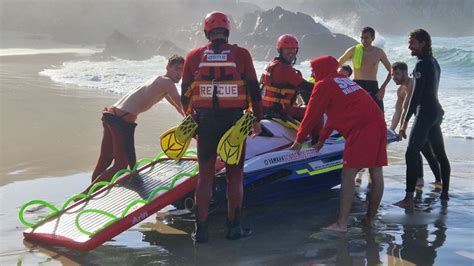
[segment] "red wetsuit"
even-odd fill
[[[382,112],[365,90],[344,75],[337,73],[338,63],[335,58],[328,56],[326,57],[321,57],[316,60],[311,62],[312,67],[315,71],[317,82],[310,99],[305,116],[298,131],[296,140],[301,144],[314,126],[314,121],[320,120],[324,112],[327,114],[329,122],[321,132],[319,141],[323,142],[328,138],[331,131],[330,128],[334,128],[342,134],[346,140],[344,154],[344,166],[351,168],[366,168],[379,167],[387,165],[386,139],[386,126]]]
[[[232,78],[227,78],[225,74],[234,70],[226,69],[225,65],[232,65],[245,83],[247,93],[250,97],[250,103],[258,122],[262,117],[260,89],[250,53],[244,48],[221,42],[219,43],[209,44],[193,49],[187,54],[183,68],[182,85],[182,98],[183,108],[189,112],[192,104],[189,92],[189,88],[199,74],[200,68],[205,67],[219,61],[218,59],[232,57],[234,61],[225,63],[220,67],[212,67],[205,70],[206,80],[213,80],[217,83],[221,80],[232,81]],[[196,115],[196,120],[199,126],[197,131],[198,137],[199,176],[196,191],[196,205],[198,209],[198,221],[207,221],[208,209],[212,193],[213,180],[215,173],[215,167],[217,144],[222,136],[241,116],[245,107],[240,108],[230,107],[235,105],[227,104],[221,99],[218,104],[210,108],[194,106],[193,111]],[[244,156],[242,156],[239,165],[226,165],[227,181],[228,219],[233,220],[235,210],[241,207],[243,195],[243,166]],[[214,62],[203,63],[203,58],[214,58]]]

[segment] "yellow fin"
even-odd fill
[[[198,126],[191,116],[188,115],[181,123],[181,124],[166,131],[160,137],[160,144],[163,151],[168,157],[177,160],[181,159],[184,154],[189,146],[191,139],[195,133]]]
[[[217,152],[221,159],[228,164],[233,165],[237,165],[239,162],[242,155],[243,145],[245,145],[245,141],[256,119],[251,112],[245,112],[243,116],[223,135],[218,144]]]

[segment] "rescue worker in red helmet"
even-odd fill
[[[295,119],[302,121],[306,108],[295,106],[296,97],[298,93],[302,96],[304,102],[307,104],[313,88],[313,84],[305,80],[302,76],[301,72],[293,67],[296,61],[296,57],[299,47],[299,43],[296,37],[290,34],[283,34],[277,39],[276,47],[279,54],[271,63],[267,65],[261,77],[260,81],[262,88],[262,106],[265,117],[272,118],[278,118],[291,121]],[[315,126],[314,135],[316,137],[322,127],[322,120],[321,123]]]
[[[199,173],[195,196],[196,207],[195,211],[196,217],[195,231],[192,236],[195,242],[202,243],[208,241],[208,228],[207,224],[209,204],[210,204],[215,173],[216,153],[218,143],[223,134],[242,116],[244,110],[251,106],[257,122],[253,124],[252,132],[256,135],[261,132],[260,121],[262,116],[261,97],[258,80],[250,53],[244,48],[228,43],[230,24],[228,17],[222,12],[214,11],[206,15],[204,22],[204,33],[209,42],[203,46],[190,50],[186,56],[183,68],[182,93],[181,99],[183,107],[187,114],[193,114],[198,125],[197,134],[197,147],[199,166]],[[228,209],[226,238],[232,240],[248,236],[252,233],[249,229],[243,229],[240,223],[243,194],[243,165],[245,150],[237,166],[226,164]],[[230,85],[233,89],[227,90]]]

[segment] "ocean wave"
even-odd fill
[[[465,68],[471,68],[471,71],[474,66],[474,51],[470,50],[466,50],[458,48],[453,48],[441,47],[433,46],[433,53],[440,63],[445,65],[445,66]]]
[[[442,126],[444,135],[468,138],[474,138],[474,120],[472,109],[474,102],[472,95],[473,85],[471,80],[472,60],[472,48],[465,40],[455,47],[456,43],[455,39],[439,41],[435,38],[434,52],[440,63],[442,70],[440,89],[440,99],[446,114]],[[148,60],[142,61],[132,61],[120,59],[99,62],[91,61],[75,61],[65,62],[61,65],[43,70],[40,74],[48,77],[57,82],[77,85],[83,88],[89,88],[121,94],[125,93],[149,79],[165,74],[166,58],[159,55]],[[381,36],[385,42],[385,50],[391,62],[400,61],[406,61],[411,71],[416,63],[416,58],[410,55],[406,37]],[[386,118],[390,119],[393,114],[397,87],[394,83],[390,82],[385,96]],[[305,78],[309,77],[311,71],[308,61],[299,62],[295,67],[300,70]],[[268,62],[254,61],[254,65],[258,76],[260,76]],[[381,65],[378,77],[379,83],[386,78],[386,72]],[[465,71],[469,72],[467,76]]]
[[[111,61],[72,61],[64,62],[60,67],[49,68],[39,72],[40,75],[47,76],[56,82],[70,84],[117,93],[122,94],[152,78],[165,74],[167,59],[161,56],[156,56],[148,60],[142,61],[135,61],[119,59],[116,58]]]
[[[73,53],[78,54],[91,54],[96,53],[100,50],[96,49],[90,48],[63,48],[41,49],[19,48],[3,48],[1,49],[0,50],[0,56],[6,56],[23,55],[27,55],[50,54]]]

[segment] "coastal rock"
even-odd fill
[[[256,60],[268,61],[277,56],[276,46],[276,42],[279,36],[283,34],[288,33],[295,35],[300,41],[300,47],[298,57],[300,61],[310,60],[316,56],[326,54],[338,57],[348,48],[358,43],[354,39],[348,36],[340,34],[334,34],[328,29],[319,23],[316,23],[312,17],[304,13],[287,11],[280,7],[275,8],[262,12],[257,12],[245,16],[240,24],[240,30],[252,30],[245,35],[243,46],[248,48],[251,53]],[[254,27],[250,27],[253,23]]]
[[[105,58],[116,57],[129,60],[145,60],[157,55],[161,55],[167,57],[173,54],[178,54],[182,55],[186,52],[168,40],[163,40],[152,38],[145,38],[138,40],[133,40],[124,34],[116,30],[105,40],[105,47],[101,54],[96,55],[96,58]]]
[[[255,60],[268,61],[277,56],[276,43],[279,36],[286,33],[294,34],[300,40],[300,47],[298,55],[299,62],[309,60],[318,55],[328,54],[338,57],[348,48],[358,43],[353,38],[340,34],[335,34],[321,24],[315,22],[312,17],[304,13],[287,11],[280,7],[276,7],[266,11],[255,11],[244,15],[237,20],[230,16],[231,24],[231,29],[229,42],[237,44],[248,49]],[[171,38],[174,41],[166,40],[158,40],[146,38],[135,41],[117,31],[107,38],[103,56],[114,56],[126,59],[142,60],[157,55],[168,56],[174,52],[184,56],[187,50],[204,44],[208,41],[204,37],[202,22],[192,24],[188,27],[177,30]]]

